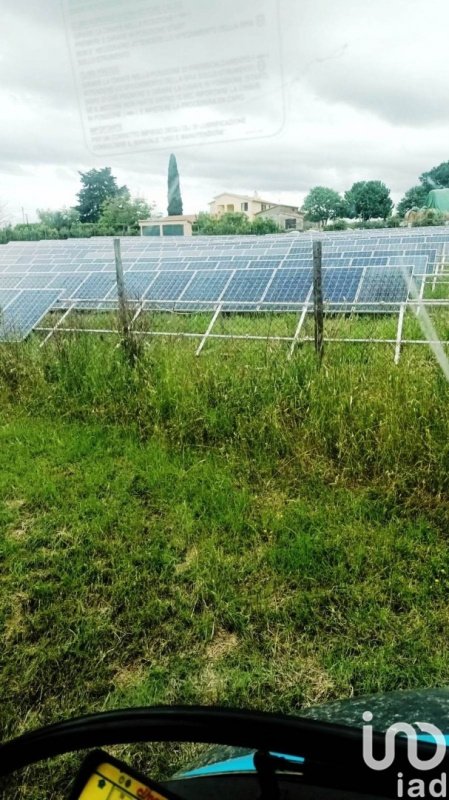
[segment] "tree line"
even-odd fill
[[[58,210],[44,209],[37,209],[38,222],[18,224],[14,226],[4,226],[0,231],[0,243],[5,243],[11,240],[25,240],[79,238],[101,235],[136,235],[140,233],[139,220],[148,219],[154,214],[155,204],[149,204],[142,198],[132,197],[127,186],[119,186],[109,166],[101,169],[92,169],[86,172],[79,172],[82,187],[77,195],[78,203],[72,208],[63,208]],[[176,158],[172,153],[169,160],[168,173],[168,216],[182,215],[183,209],[178,168]]]
[[[302,208],[308,221],[326,226],[333,223],[333,227],[338,227],[337,222],[347,219],[357,220],[363,223],[367,223],[371,220],[380,219],[392,225],[398,225],[408,211],[415,207],[422,208],[425,204],[429,191],[433,189],[444,188],[449,188],[449,161],[441,164],[422,174],[419,178],[419,183],[408,190],[396,207],[396,215],[392,216],[394,205],[390,195],[390,190],[382,181],[376,180],[355,182],[353,186],[342,195],[332,188],[317,186],[310,191],[305,200]],[[435,222],[441,222],[439,215],[434,214]]]
[[[101,235],[139,235],[139,220],[151,218],[155,212],[155,206],[138,197],[132,197],[127,186],[119,186],[109,167],[80,172],[81,188],[77,196],[78,202],[74,207],[57,210],[37,209],[38,223],[6,225],[0,229],[0,243],[16,240],[36,239],[79,238]],[[302,207],[306,221],[335,229],[347,227],[347,219],[354,220],[354,226],[384,225],[397,226],[410,209],[423,207],[430,189],[449,188],[449,160],[422,174],[417,185],[410,188],[398,204],[394,215],[390,190],[381,180],[358,181],[342,195],[330,187],[316,186],[308,194]],[[271,219],[249,220],[245,213],[225,213],[217,218],[201,212],[194,226],[194,233],[208,235],[275,233],[279,231],[277,224]],[[168,216],[183,215],[183,206],[178,168],[175,156],[171,154],[168,168]],[[439,212],[429,212],[428,219],[418,224],[439,224],[444,220]],[[383,220],[379,224],[372,220]]]

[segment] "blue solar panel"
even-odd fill
[[[23,274],[7,274],[1,276],[0,281],[0,285],[1,289],[12,289],[16,287],[20,282],[23,278]]]
[[[353,258],[351,261],[352,266],[356,267],[373,266],[386,266],[388,263],[388,257],[386,256],[382,257],[374,256],[371,257],[367,256]]]
[[[427,255],[420,255],[412,254],[414,255],[398,256],[390,256],[388,263],[389,266],[408,266],[413,263],[414,273],[416,275],[425,275],[429,268],[429,261]],[[432,264],[429,269],[432,271]]]
[[[18,288],[37,289],[50,287],[49,286],[54,277],[54,273],[28,273],[25,277],[23,275]]]
[[[176,259],[171,260],[161,259],[159,267],[160,271],[179,270],[186,269],[187,263],[184,256],[182,258]]]
[[[273,274],[273,270],[245,270],[236,272],[224,293],[222,299],[224,301],[232,301],[229,309],[233,307],[232,303],[239,303],[248,302],[259,302],[262,298],[269,281]]]
[[[79,274],[66,274],[62,273],[53,277],[49,285],[49,288],[61,290],[61,297],[68,297],[76,293],[76,291],[81,285],[86,276]]]
[[[90,274],[83,282],[79,288],[71,296],[81,300],[87,299],[92,300],[103,300],[114,286],[116,281],[114,275],[110,273],[101,273],[97,274]]]
[[[432,232],[398,231],[320,234],[295,238],[276,235],[263,237],[201,237],[190,239],[152,241],[130,237],[122,237],[122,257],[128,296],[175,304],[178,299],[185,300],[189,310],[222,300],[230,304],[235,302],[245,309],[250,304],[303,303],[311,289],[312,241],[319,238],[324,242],[323,271],[325,301],[339,302],[357,300],[373,303],[403,298],[404,290],[400,267],[412,265],[415,276],[433,272],[435,264],[441,262],[446,244],[449,251],[449,230],[440,228]],[[86,240],[11,243],[0,247],[0,290],[4,299],[9,288],[17,288],[14,299],[21,288],[33,289],[47,286],[59,293],[54,305],[68,306],[68,297],[82,301],[76,306],[112,308],[115,303],[104,303],[105,299],[116,301],[115,269],[112,238],[100,237]],[[363,269],[362,286],[358,297],[356,288]],[[376,264],[382,269],[372,271]]]
[[[192,278],[192,274],[184,272],[169,272],[167,273],[159,273],[150,287],[145,298],[146,301],[166,301],[172,303],[177,299]]]
[[[312,283],[312,271],[307,269],[299,270],[282,269],[277,271],[271,283],[263,300],[264,304],[273,303],[286,303],[291,302],[296,303],[305,302],[311,289]]]
[[[210,261],[203,259],[205,260],[192,260],[187,263],[187,268],[189,271],[202,270],[208,270],[217,268],[219,261]]]
[[[264,268],[273,269],[277,268],[282,264],[282,260],[278,259],[260,258],[260,259],[251,261],[251,267],[258,268]]]
[[[14,299],[3,307],[0,317],[0,340],[8,341],[13,340],[21,340],[26,337],[39,322],[49,311],[57,300],[58,295],[58,291],[36,290],[24,290],[17,293]]]
[[[205,303],[215,302],[219,300],[225,288],[233,273],[225,270],[219,271],[217,270],[208,272],[204,271],[196,273],[180,299],[183,301],[196,301],[199,307],[203,307]]]
[[[282,265],[282,268],[290,268],[294,269],[309,268],[312,266],[312,255],[309,257],[301,258],[295,257],[293,258],[289,257],[285,259]]]
[[[100,304],[99,301],[104,301],[113,287],[116,285],[115,275],[111,273],[100,272],[91,274],[84,280],[80,287],[72,292],[71,298],[75,300],[76,308],[82,309],[97,308],[102,308],[109,309],[113,307],[113,303],[106,303]]]
[[[146,272],[131,272],[125,274],[124,278],[125,286],[125,290],[128,297],[133,300],[139,300],[143,298],[151,285],[155,278],[155,274]],[[116,286],[114,286],[114,292],[117,293]]]
[[[17,292],[12,289],[0,289],[0,316],[4,310],[13,299],[17,296]]]
[[[363,272],[362,268],[350,268],[348,269],[325,269],[323,272],[323,299],[327,302],[354,301]]]
[[[375,267],[367,269],[359,292],[358,301],[362,303],[398,303],[403,302],[407,299],[409,289],[408,284],[401,270],[396,268],[378,268]]]

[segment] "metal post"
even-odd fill
[[[138,355],[138,348],[136,339],[132,336],[130,320],[130,315],[127,302],[122,262],[121,253],[121,246],[119,238],[114,238],[114,246],[116,273],[119,313],[119,325],[124,349],[131,366],[135,365]]]
[[[405,313],[406,305],[405,303],[402,303],[400,307],[396,340],[394,363],[398,365],[400,359],[402,334]]]
[[[211,332],[220,313],[222,306],[220,303],[217,307],[208,327],[197,349],[195,355],[199,356]]]
[[[322,280],[322,244],[320,240],[313,243],[313,292],[314,310],[315,332],[315,351],[318,357],[319,363],[321,363],[324,352],[324,312],[323,303]]]
[[[294,336],[289,352],[288,356],[288,360],[292,360],[291,359],[298,341],[299,335],[304,323],[306,316],[308,308],[308,304],[306,303],[303,308],[298,323]]]
[[[42,348],[59,328],[69,315],[73,309],[74,305],[75,304],[71,304],[66,310],[61,317],[54,327],[40,344],[40,348]]]
[[[121,329],[125,340],[129,332],[129,323],[127,309],[126,296],[121,251],[121,244],[119,238],[114,238],[114,248],[118,299],[119,307],[119,316]]]

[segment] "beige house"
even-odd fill
[[[261,198],[256,194],[252,196],[234,194],[230,193],[222,193],[214,198],[210,205],[210,213],[214,216],[219,216],[225,213],[232,212],[245,213],[251,221],[254,219],[255,215],[262,211],[264,211],[276,204]]]
[[[275,220],[284,229],[303,229],[303,215],[299,212],[298,207],[277,204],[272,201],[262,198],[256,193],[252,196],[248,195],[242,195],[225,192],[215,197],[210,204],[210,214],[213,216],[221,216],[222,214],[231,212],[244,213],[251,222],[258,218],[269,218]]]

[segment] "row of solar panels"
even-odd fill
[[[227,250],[237,248],[241,248],[270,250],[274,247],[288,250],[291,246],[304,245],[311,247],[315,237],[304,234],[297,237],[288,237],[284,235],[257,237],[180,237],[154,240],[143,237],[122,237],[123,248],[136,250],[177,251],[202,247]],[[389,231],[385,234],[373,236],[365,235],[344,235],[324,234],[320,235],[324,247],[334,246],[359,246],[364,243],[375,245],[390,243],[431,243],[445,244],[449,243],[449,226],[448,228],[416,233],[412,230],[405,233],[403,229],[400,234]],[[112,238],[108,237],[87,239],[47,240],[35,242],[14,242],[2,247],[3,251],[15,252],[20,251],[24,253],[35,248],[41,252],[55,252],[62,249],[75,249],[79,247],[85,247],[97,249],[112,249]]]
[[[312,257],[312,249],[310,241],[293,244],[287,249],[276,247],[248,248],[244,246],[231,248],[211,249],[188,248],[176,250],[157,250],[145,248],[135,248],[130,250],[123,246],[122,253],[124,261],[144,259],[150,260],[159,259],[227,258],[244,257],[259,259],[276,257],[283,258],[298,255]],[[0,271],[6,271],[15,266],[42,265],[56,263],[76,264],[88,260],[92,261],[113,260],[112,248],[97,249],[83,246],[76,248],[58,248],[46,251],[36,248],[28,248],[24,250],[0,248]],[[324,256],[330,255],[346,257],[350,255],[376,255],[412,252],[426,252],[433,249],[441,261],[446,253],[449,258],[449,244],[445,252],[445,243],[433,242],[433,244],[413,241],[403,242],[399,240],[375,246],[371,243],[350,244],[343,243],[339,244],[331,243],[323,248]]]
[[[175,307],[180,304],[191,309],[204,308],[205,304],[228,303],[235,310],[246,308],[247,303],[262,303],[267,306],[280,303],[293,306],[305,302],[312,289],[312,270],[308,268],[289,270],[281,268],[273,270],[266,269],[242,271],[227,270],[161,273],[154,275],[143,273],[128,273],[125,277],[125,286],[129,297],[144,300],[149,304],[163,302]],[[324,268],[323,273],[323,294],[325,302],[399,303],[408,299],[409,281],[413,267],[404,267],[405,272],[394,268]],[[108,301],[116,299],[117,293],[114,275],[109,274],[95,275],[86,279],[72,294],[71,298],[79,308],[85,301]]]
[[[262,269],[270,269],[297,270],[311,267],[310,259],[270,260],[251,261],[238,259],[219,262],[206,260],[185,262],[181,260],[158,262],[136,262],[125,266],[125,274],[146,274],[146,280],[151,281],[151,273],[162,272],[181,272],[235,270],[253,273]],[[115,272],[111,263],[100,264],[101,269],[93,269],[91,264],[84,264],[75,271],[63,269],[62,265],[52,271],[38,269],[26,272],[4,273],[0,278],[1,288],[8,289],[63,288],[80,286],[87,276],[100,276],[109,273],[114,280]],[[392,268],[411,267],[415,276],[421,276],[433,271],[432,266],[427,255],[417,256],[392,256],[353,258],[329,258],[324,261],[323,268],[342,268],[379,267]]]
[[[122,260],[124,270],[218,269],[231,268],[244,269],[270,267],[296,268],[300,266],[309,266],[313,263],[311,253],[296,251],[284,256],[273,256],[259,255],[251,257],[243,254],[222,256],[208,255],[192,259],[187,256],[179,257],[152,258],[145,256],[131,258],[124,256]],[[439,249],[420,245],[409,248],[400,245],[389,250],[371,249],[358,251],[354,249],[337,251],[333,250],[326,251],[323,256],[323,265],[328,266],[366,266],[373,264],[388,266],[409,263],[415,264],[415,271],[431,273],[442,260]],[[110,254],[89,253],[82,257],[71,259],[36,257],[32,260],[20,256],[11,263],[7,262],[0,266],[0,286],[11,285],[10,274],[34,274],[50,272],[78,273],[83,272],[112,270],[116,267]]]
[[[189,273],[179,272],[150,274],[146,273],[129,273],[124,277],[128,296],[144,301],[145,307],[193,311],[205,310],[220,304],[224,310],[244,311],[253,308],[294,310],[309,299],[312,291],[312,273],[311,269],[291,270],[272,270],[195,272]],[[0,289],[0,339],[24,338],[39,322],[48,311],[57,307],[84,309],[114,309],[117,305],[117,291],[114,274],[90,274],[77,288],[72,288],[68,280],[63,288],[29,289]],[[382,303],[390,304],[387,310],[393,311],[397,305],[408,298],[411,269],[403,270],[370,267],[347,269],[323,269],[323,293],[325,302],[341,304],[362,303],[364,311],[386,310]]]
[[[129,237],[122,240],[126,287],[130,298],[143,299],[150,306],[180,308],[191,310],[205,308],[222,301],[230,309],[246,309],[249,303],[261,304],[262,308],[292,308],[306,300],[311,290],[311,238],[277,236],[263,237],[247,237],[201,240],[205,250],[199,249],[198,240],[190,239],[177,240],[176,246],[166,240],[156,248],[149,240]],[[31,330],[49,309],[73,304],[79,308],[110,307],[116,304],[116,290],[111,238],[11,244],[0,248],[0,338],[7,338],[14,329],[20,338]],[[443,243],[436,242],[435,230],[422,236],[424,242],[411,235],[406,237],[406,245],[397,237],[382,237],[383,249],[359,237],[357,247],[353,237],[327,239],[324,248],[324,295],[328,302],[369,303],[365,310],[378,310],[381,303],[399,303],[407,298],[408,288],[400,267],[419,275],[432,272],[444,256],[444,243],[449,237],[447,228]],[[425,242],[434,241],[433,248]]]

